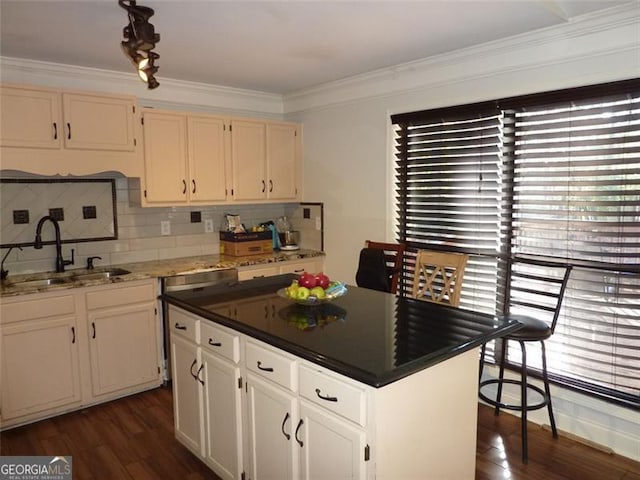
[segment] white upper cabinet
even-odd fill
[[[141,150],[136,143],[140,132],[135,97],[129,96],[58,90],[47,88],[5,84],[0,86],[1,119],[0,130],[0,143],[2,158],[2,170],[16,170],[45,175],[84,175],[112,171],[117,171],[127,176],[140,177],[143,169]]]
[[[102,150],[133,151],[135,147],[134,128],[134,118],[135,102],[133,98],[115,97],[109,96],[63,93],[62,98],[63,102],[64,138],[64,148],[91,150]]]
[[[232,119],[231,141],[233,177],[232,199],[237,202],[258,201],[296,201],[301,199],[301,172],[302,162],[300,125],[291,123],[268,121]]]
[[[188,187],[190,200],[197,203],[222,202],[226,201],[226,157],[225,153],[227,149],[225,146],[227,139],[226,131],[227,127],[223,118],[210,116],[188,116],[188,167],[190,182]]]
[[[145,186],[143,194],[147,202],[169,203],[178,204],[187,202],[187,146],[186,115],[175,113],[146,110],[143,112],[144,140]]]
[[[179,112],[145,109],[143,113],[145,173],[142,205],[210,204],[219,203],[226,201],[226,126],[224,117],[204,115],[191,115]]]
[[[298,136],[299,126],[294,124],[269,122],[267,126],[267,185],[267,198],[274,200],[289,200],[296,199],[298,194],[298,186],[299,171],[301,167]]]
[[[58,93],[47,91],[37,91],[1,86],[0,91],[1,111],[0,136],[0,145],[11,147],[60,148],[62,134],[61,115],[59,102],[60,98]]]
[[[0,91],[0,99],[2,103],[2,125],[0,137],[0,145],[8,147],[47,148],[62,148],[98,150],[134,151],[135,146],[134,123],[135,99],[131,97],[91,94],[69,93],[59,93],[55,91],[6,86],[1,86]]]

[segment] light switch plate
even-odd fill
[[[161,221],[161,235],[169,235],[171,234],[170,221]]]
[[[211,219],[205,219],[204,223],[205,233],[213,233],[213,220]]]

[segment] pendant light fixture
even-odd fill
[[[155,32],[153,24],[149,23],[149,18],[154,14],[154,10],[148,7],[136,5],[136,0],[118,0],[119,5],[128,12],[129,24],[123,28],[123,33],[124,39],[121,43],[124,52],[131,60],[136,67],[139,77],[147,84],[149,89],[153,89],[158,87],[159,83],[155,78],[155,74],[159,69],[154,63],[160,56],[156,53],[152,51],[160,40],[160,35]]]

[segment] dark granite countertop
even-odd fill
[[[481,345],[486,342],[520,328],[520,323],[503,321],[490,315],[420,301],[348,285],[347,295],[320,306],[302,306],[276,294],[279,289],[289,285],[295,276],[290,274],[261,279],[165,294],[162,298],[169,303],[183,308],[212,321],[226,326],[373,387],[380,387]],[[237,321],[222,315],[222,305],[232,302],[243,304],[258,303],[258,309],[242,308]],[[272,313],[265,317],[266,310]]]

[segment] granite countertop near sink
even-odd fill
[[[104,266],[99,266],[92,270],[82,269],[70,269],[63,273],[45,272],[11,275],[0,283],[0,297],[13,296],[33,293],[107,284],[193,273],[235,268],[249,266],[255,266],[286,261],[291,261],[320,256],[324,256],[324,252],[313,250],[300,249],[296,251],[275,251],[269,254],[233,257],[228,255],[207,255]],[[126,270],[130,273],[119,275],[98,275],[118,269]],[[50,283],[46,284],[47,279]]]

